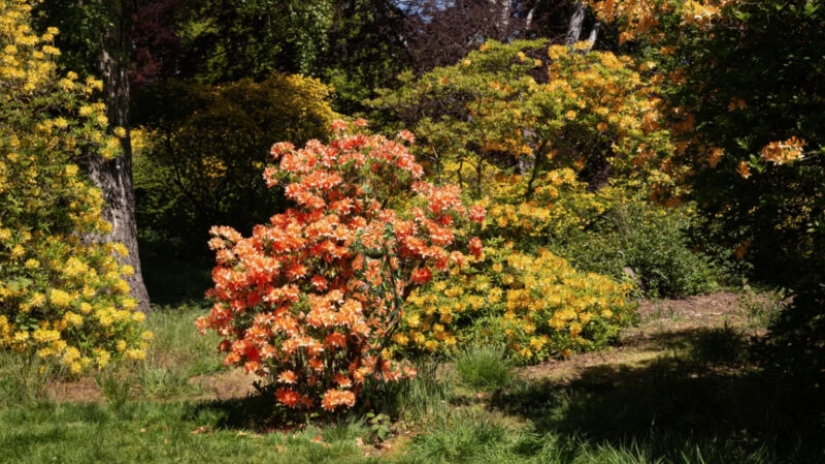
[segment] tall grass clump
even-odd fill
[[[495,390],[507,387],[513,381],[513,364],[504,347],[496,345],[472,345],[460,350],[454,357],[454,365],[462,381],[467,385],[475,389],[486,390]]]

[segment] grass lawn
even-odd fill
[[[9,353],[0,353],[0,463],[241,463],[245,462],[322,463],[378,462],[427,463],[825,463],[825,420],[810,417],[805,398],[796,397],[781,381],[766,378],[748,359],[753,336],[762,334],[767,305],[729,293],[704,297],[642,304],[640,324],[626,332],[617,346],[602,352],[585,354],[526,368],[513,368],[497,349],[489,347],[471,348],[438,365],[421,365],[419,379],[386,391],[376,402],[387,415],[356,412],[334,424],[311,421],[291,423],[272,415],[272,400],[255,395],[251,377],[225,369],[215,352],[216,338],[197,336],[192,323],[203,311],[196,308],[159,309],[148,320],[157,338],[145,362],[113,373],[38,384],[35,367]]]

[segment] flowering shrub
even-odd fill
[[[540,250],[534,254],[517,252],[510,243],[496,249],[485,247],[483,259],[473,259],[473,272],[454,273],[447,279],[434,282],[413,291],[408,300],[402,330],[393,336],[395,343],[407,349],[435,352],[479,336],[506,344],[516,359],[524,363],[537,362],[552,357],[569,356],[572,352],[599,348],[617,335],[620,328],[630,322],[634,306],[625,301],[632,285],[617,283],[606,276],[576,271],[566,260],[546,250]]]
[[[237,365],[266,379],[275,392],[278,403],[290,408],[336,410],[353,406],[366,383],[395,381],[415,374],[414,370],[393,362],[384,346],[402,319],[402,303],[411,290],[466,260],[460,251],[449,251],[459,242],[467,242],[470,252],[480,256],[481,240],[463,237],[459,230],[469,220],[484,221],[484,208],[463,206],[460,189],[451,185],[438,187],[420,180],[424,171],[402,143],[382,137],[347,133],[348,124],[338,121],[332,126],[336,136],[328,146],[314,140],[298,151],[289,142],[273,145],[272,155],[280,164],[266,169],[263,175],[269,187],[281,183],[295,207],[272,217],[269,224],[256,226],[248,239],[229,227],[213,227],[210,245],[217,253],[217,264],[213,271],[214,287],[208,294],[215,302],[209,315],[198,320],[200,331],[212,329],[224,338],[219,347],[228,365]],[[398,136],[411,142],[411,133],[403,132]],[[406,206],[398,213],[392,207]],[[360,119],[355,126],[367,124]]]
[[[614,179],[642,184],[636,186],[660,189],[673,183],[674,166],[666,162],[674,149],[663,110],[661,78],[652,62],[636,62],[632,58],[607,52],[583,52],[580,44],[573,48],[558,45],[548,46],[544,41],[516,41],[506,44],[488,41],[457,65],[439,68],[408,82],[401,88],[373,102],[373,106],[391,108],[422,138],[420,156],[432,159],[435,170],[479,196],[490,193],[483,173],[489,165],[505,170],[515,170],[529,179],[521,193],[528,201],[547,171],[565,168],[574,169],[578,179],[599,188]],[[444,162],[456,162],[463,170],[447,170]]]
[[[42,37],[32,34],[30,26],[30,4],[17,0],[0,0],[0,121],[0,232],[0,348],[22,352],[62,364],[68,371],[76,374],[89,367],[104,369],[111,359],[123,356],[134,359],[143,359],[150,332],[141,333],[140,324],[145,315],[133,311],[138,302],[128,296],[129,287],[122,277],[134,271],[128,266],[120,266],[113,253],[126,253],[126,248],[118,244],[101,244],[85,240],[84,236],[107,233],[111,227],[101,217],[102,195],[81,174],[75,163],[96,153],[109,157],[116,155],[119,145],[117,138],[106,136],[104,130],[108,124],[102,103],[88,103],[88,96],[101,89],[101,82],[93,79],[80,82],[74,72],[58,79],[55,62],[59,50],[51,45],[56,29],[51,28]]]

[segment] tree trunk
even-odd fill
[[[584,21],[586,16],[586,6],[580,1],[575,2],[575,10],[571,18],[565,41],[565,46],[572,47],[578,42],[579,42],[582,34]],[[594,45],[600,28],[600,23],[597,22],[594,26],[587,40],[589,45],[586,49],[582,50],[582,53],[586,53],[590,51]]]
[[[570,21],[565,41],[565,45],[571,47],[578,42],[581,36],[585,17],[585,6],[581,1],[575,2],[575,10]]]
[[[103,32],[100,63],[100,70],[106,96],[107,114],[111,127],[122,127],[127,130],[126,135],[121,141],[122,154],[111,161],[96,157],[90,161],[87,167],[89,177],[102,189],[106,203],[103,213],[105,219],[112,224],[112,231],[104,240],[123,243],[129,251],[129,255],[121,259],[121,263],[131,265],[136,272],[127,278],[133,297],[139,301],[138,310],[145,312],[150,311],[149,298],[142,276],[138,250],[134,190],[132,176],[132,155],[129,125],[130,89],[128,71],[131,24],[131,2],[127,0],[113,0],[110,5],[111,11],[109,29]]]

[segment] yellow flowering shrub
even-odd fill
[[[541,246],[545,246],[550,238],[567,235],[570,230],[583,230],[597,217],[611,207],[612,199],[610,193],[616,189],[608,186],[595,192],[588,191],[586,183],[577,180],[575,171],[569,168],[548,171],[539,177],[533,196],[528,200],[524,200],[522,196],[529,179],[518,175],[500,175],[490,183],[489,191],[493,200],[488,200],[488,235],[498,235],[523,244],[528,242]]]
[[[108,232],[111,226],[101,217],[102,195],[82,175],[77,163],[96,153],[108,158],[117,154],[119,141],[104,132],[108,124],[103,103],[89,102],[90,96],[102,88],[101,82],[94,79],[80,80],[72,71],[59,78],[54,58],[60,51],[50,44],[58,30],[51,28],[42,37],[33,33],[30,26],[31,4],[20,0],[0,0],[0,121],[0,250],[0,348],[23,352],[62,364],[72,374],[87,368],[104,368],[112,357],[142,358],[149,333],[140,333],[144,314],[135,312],[137,302],[128,296],[129,288],[122,277],[134,271],[128,266],[120,266],[114,255],[127,253],[121,244],[98,244],[87,237]]]
[[[489,166],[523,175],[528,179],[521,194],[529,200],[546,171],[569,168],[592,188],[600,188],[612,181],[635,182],[637,187],[660,189],[672,186],[675,167],[668,162],[674,150],[662,100],[662,78],[654,63],[608,52],[594,51],[585,53],[581,46],[548,45],[543,41],[516,41],[506,44],[488,40],[480,50],[471,52],[464,61],[453,66],[438,68],[416,79],[409,78],[399,90],[385,93],[371,104],[394,111],[402,122],[414,128],[420,143],[417,157],[431,161],[436,174],[447,173],[446,163],[454,162],[462,167],[444,180],[458,184],[479,197],[489,193],[483,175]]]
[[[434,352],[447,349],[470,340],[486,339],[493,342],[504,342],[515,358],[524,363],[537,362],[548,358],[569,356],[572,352],[600,348],[617,335],[620,328],[630,322],[635,308],[626,298],[632,287],[628,284],[620,284],[605,276],[577,271],[563,258],[543,249],[534,254],[516,251],[511,242],[499,246],[485,247],[483,257],[472,261],[463,272],[454,272],[445,279],[432,282],[413,291],[407,299],[401,330],[392,338],[398,348],[415,351]]]

